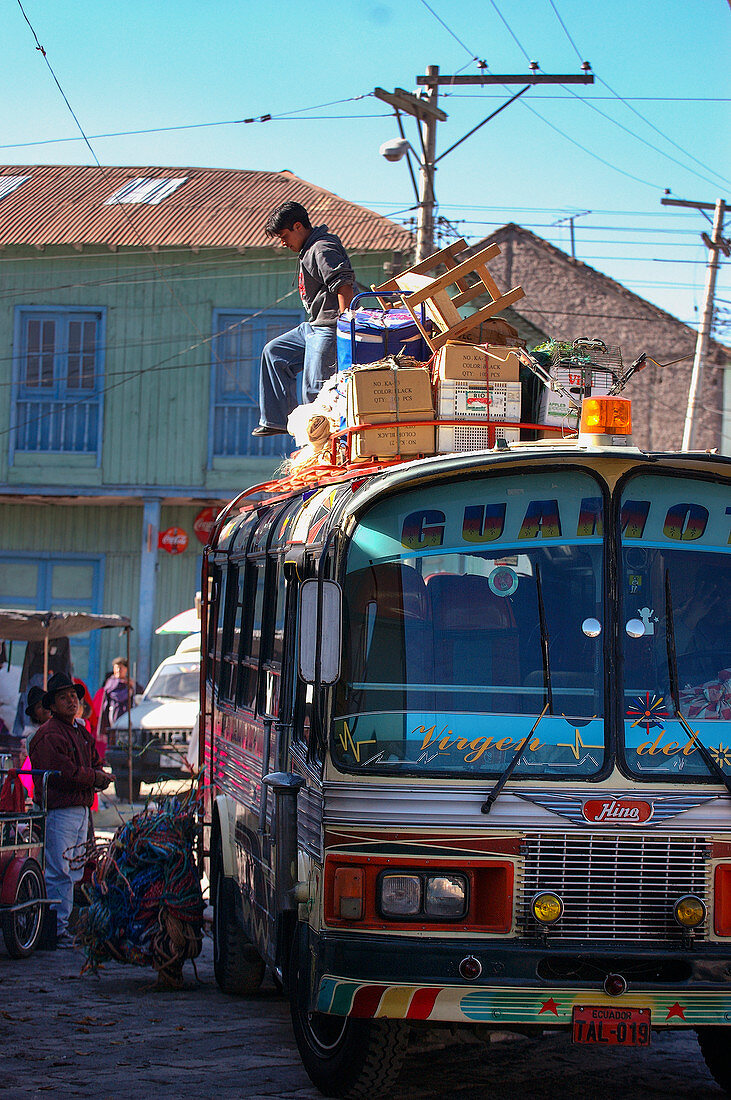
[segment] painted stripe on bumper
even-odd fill
[[[364,984],[327,975],[321,980],[316,1006],[318,1011],[339,1015],[458,1022],[509,1023],[534,1023],[542,1026],[565,1025],[571,1022],[573,1007],[582,1005],[647,1008],[651,1010],[653,1026],[674,1026],[731,1025],[731,991],[631,992],[619,998],[612,998],[600,991],[559,989],[549,990],[489,988],[394,986]]]

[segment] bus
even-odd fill
[[[567,441],[518,443],[487,451],[440,455],[386,467],[349,467],[303,489],[284,482],[241,494],[219,517],[204,559],[201,728],[207,791],[205,826],[214,916],[214,961],[217,983],[227,993],[252,994],[269,968],[287,991],[298,1049],[309,1078],[328,1097],[388,1096],[414,1025],[460,1025],[483,1037],[488,1031],[562,1029],[572,1043],[646,1046],[661,1029],[694,1029],[709,1068],[722,1087],[731,1088],[731,528],[730,459],[711,453],[646,453],[607,433]]]

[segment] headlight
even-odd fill
[[[426,880],[426,887],[424,908],[426,916],[450,919],[457,919],[465,915],[466,911],[467,889],[466,879],[461,875],[452,875],[442,874],[428,876]]]
[[[682,927],[689,928],[694,928],[702,924],[706,917],[706,906],[702,899],[694,895],[690,894],[681,897],[675,902],[674,909],[674,915],[676,920]]]
[[[422,881],[419,875],[395,874],[382,875],[380,887],[380,906],[383,916],[403,917],[410,916],[417,916],[421,910],[422,894]]]
[[[443,872],[430,874],[425,872],[415,874],[387,872],[380,876],[378,891],[378,907],[382,916],[387,918],[418,919],[445,921],[458,920],[466,916],[468,908],[468,880],[464,874]]]
[[[531,902],[531,910],[536,920],[540,923],[545,925],[554,923],[559,920],[563,912],[563,904],[560,898],[557,894],[546,891],[542,891],[534,896]]]

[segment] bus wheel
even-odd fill
[[[729,1046],[729,1030],[725,1027],[704,1027],[697,1029],[697,1035],[702,1054],[707,1066],[718,1085],[727,1092],[731,1093],[731,1050]]]
[[[219,839],[214,850],[214,918],[213,922],[214,972],[217,984],[224,993],[238,995],[254,994],[261,984],[265,973],[265,964],[237,921],[234,900],[235,884],[223,875],[223,864]]]
[[[302,1062],[311,1080],[326,1096],[352,1100],[393,1095],[391,1090],[397,1081],[408,1042],[408,1029],[402,1021],[385,1019],[371,1020],[307,1012],[308,994],[307,957],[302,945],[303,937],[295,935],[289,975],[290,1007],[294,1033]]]

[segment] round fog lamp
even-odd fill
[[[555,893],[543,891],[534,896],[531,902],[531,910],[536,920],[542,924],[552,924],[559,920],[563,913],[563,904],[559,896]]]
[[[700,898],[691,894],[680,897],[675,903],[674,908],[674,916],[679,925],[685,928],[694,928],[702,924],[706,917],[707,910],[704,901]]]

